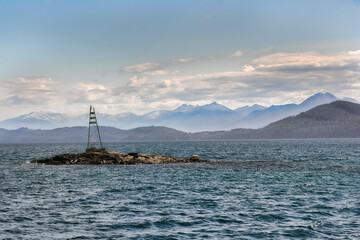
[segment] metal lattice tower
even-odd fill
[[[97,141],[96,140],[96,133],[97,131],[98,141],[100,144],[100,149],[98,150],[104,150],[102,143],[99,129],[96,116],[95,109],[95,108],[90,105],[89,121],[88,136],[87,151],[97,149],[96,146]],[[93,128],[96,127],[95,129]]]

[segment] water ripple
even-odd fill
[[[359,183],[360,163],[359,152],[360,140],[345,140],[248,141],[230,142],[128,143],[112,143],[107,146],[115,150],[125,152],[143,152],[172,155],[183,157],[196,153],[203,157],[216,160],[210,163],[187,164],[121,166],[49,166],[28,164],[26,161],[63,152],[80,152],[84,145],[80,144],[0,145],[0,239],[205,239],[286,239],[293,238],[304,239],[308,238],[323,239],[360,239],[360,193],[358,189]]]

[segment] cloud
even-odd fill
[[[145,72],[144,75],[157,76],[166,75],[170,72],[166,70],[156,70],[154,71]]]
[[[52,86],[55,82],[50,78],[40,77],[42,78],[36,78],[21,77],[17,78],[9,79],[5,82],[3,88],[6,97],[2,101],[3,104],[16,105],[26,104],[24,105],[33,104],[37,105],[40,104],[46,104],[55,99],[56,95],[54,89],[53,91]]]
[[[170,62],[173,62],[186,63],[191,62],[195,60],[194,58],[178,58],[180,59],[175,59]]]
[[[354,89],[354,84],[360,83],[360,50],[357,51],[352,51],[329,54],[323,54],[316,52],[282,53],[271,54],[255,59],[253,63],[257,63],[256,72],[262,72],[264,76],[271,77],[271,81],[268,82],[284,91],[296,91],[296,89],[327,91],[344,95],[352,96]]]
[[[72,90],[67,93],[67,103],[70,104],[78,103],[95,104],[93,103],[102,104],[110,104],[114,102],[115,98],[110,94],[110,90],[105,87],[104,85],[91,83],[79,83],[74,86],[73,86]]]
[[[263,56],[254,60],[255,63],[257,63],[259,68],[276,70],[275,69],[283,70],[290,69],[296,69],[312,71],[318,69],[328,69],[351,68],[357,69],[359,67],[360,57],[360,50],[354,51],[343,52],[335,54],[323,54],[315,52],[286,53],[279,53]]]
[[[126,84],[119,86],[91,83],[79,83],[63,88],[68,90],[61,92],[54,87],[55,83],[51,78],[17,78],[6,81],[1,87],[5,93],[2,103],[14,106],[24,104],[37,104],[43,106],[49,103],[75,108],[79,108],[89,104],[95,104],[103,109],[116,113],[129,111],[137,113],[145,113],[150,111],[175,108],[183,103],[196,104],[202,104],[216,101],[234,108],[247,104],[252,104],[256,103],[264,105],[281,104],[302,101],[307,97],[317,92],[331,92],[340,97],[349,97],[358,98],[360,82],[360,50],[325,54],[317,52],[276,53],[264,55],[240,64],[226,65],[227,71],[209,71],[196,74],[172,71],[165,69],[166,64],[180,64],[195,61],[191,59],[175,59],[161,63],[152,63],[140,64],[132,66],[133,75]],[[228,57],[224,59],[217,59],[217,61],[239,61]]]
[[[147,77],[144,77],[140,78],[136,76],[134,76],[130,78],[130,83],[129,81],[128,86],[133,87],[140,87],[146,83],[147,81]]]
[[[255,68],[249,64],[245,64],[242,69],[244,73],[245,72],[251,72],[255,70]]]
[[[50,89],[50,85],[51,85],[55,82],[50,78],[32,78],[18,77],[20,78],[15,78],[7,80],[5,84],[6,86],[14,91],[25,91],[23,90],[30,91],[34,91],[32,90],[39,91],[49,91]]]
[[[239,50],[235,52],[230,56],[233,57],[239,57],[244,55],[244,52],[241,50]]]
[[[156,70],[162,65],[160,63],[150,62],[146,62],[148,63],[143,63],[130,66],[124,67],[123,70],[127,72],[134,73],[142,73],[147,71]]]
[[[145,75],[165,75],[169,73],[169,71],[162,69],[168,67],[169,65],[178,63],[182,64],[191,62],[196,60],[193,58],[175,58],[177,59],[172,59],[167,61],[161,62],[150,62],[142,63],[130,66],[124,67],[123,70],[127,72],[134,73],[141,73]]]
[[[302,101],[311,94],[318,92],[332,92],[336,94],[355,97],[355,86],[360,86],[360,51],[349,51],[330,54],[324,54],[316,52],[281,53],[270,54],[259,57],[233,71],[228,71],[182,76],[165,77],[161,79],[149,79],[141,82],[141,90],[123,89],[123,94],[133,96],[145,106],[153,105],[162,106],[169,102],[169,110],[171,104],[176,103],[221,101],[237,107],[243,103],[260,103],[265,105],[280,104]]]

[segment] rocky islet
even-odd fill
[[[188,158],[178,158],[170,156],[157,155],[153,154],[131,153],[118,153],[120,152],[101,150],[103,151],[88,151],[84,153],[72,154],[65,154],[57,155],[53,157],[30,161],[34,163],[50,165],[105,165],[103,164],[112,165],[124,165],[147,164],[160,164],[181,163],[202,162],[206,162],[209,160],[200,159],[198,155],[193,155]]]

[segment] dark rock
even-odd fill
[[[111,151],[102,151],[88,151],[84,153],[74,154],[63,154],[48,158],[44,159],[30,161],[33,163],[37,163],[51,165],[89,165],[112,164],[159,164],[178,163],[201,162],[206,162],[209,160],[204,160],[195,155],[189,158],[177,158],[170,156],[166,156],[150,154],[132,153],[127,154]]]
[[[199,156],[197,155],[192,155],[190,158],[190,160],[196,161],[200,160]]]
[[[134,157],[134,158],[138,158],[139,156],[139,154],[135,152],[132,152],[127,154]]]

